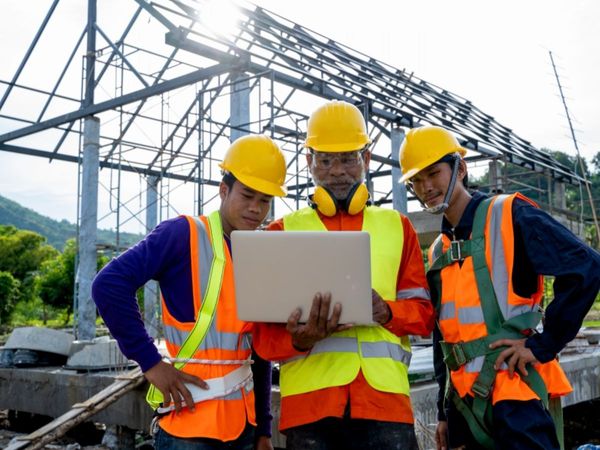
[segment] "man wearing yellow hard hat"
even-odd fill
[[[403,178],[428,212],[443,213],[441,233],[429,250],[430,269],[427,274],[438,325],[434,331],[434,364],[440,388],[438,407],[437,448],[532,449],[559,449],[561,436],[560,396],[568,394],[572,389],[555,356],[577,333],[600,288],[600,256],[520,193],[490,196],[468,190],[465,150],[449,130],[434,125],[409,130],[399,151]],[[540,307],[543,291],[543,275],[554,275],[554,299],[546,310],[543,332],[537,332],[541,316]],[[447,380],[445,363],[450,375]]]
[[[365,120],[356,106],[342,101],[331,101],[319,108],[309,117],[306,141],[307,161],[316,188],[308,206],[268,225],[270,230],[368,231],[371,239],[372,297],[373,319],[377,326],[337,326],[342,307],[337,303],[329,320],[330,306],[336,299],[327,294],[316,294],[307,324],[299,324],[300,311],[294,311],[286,325],[262,324],[257,327],[254,337],[255,349],[263,358],[281,361],[280,380],[281,402],[280,428],[286,435],[286,448],[292,450],[317,449],[417,449],[409,391],[407,371],[411,353],[408,335],[428,335],[433,327],[433,312],[426,284],[422,256],[415,232],[408,219],[396,211],[368,205],[369,193],[363,182],[371,156]]]
[[[230,146],[221,165],[224,175],[219,187],[220,209],[206,216],[181,216],[163,222],[138,244],[111,262],[97,275],[92,287],[93,297],[106,324],[125,355],[138,363],[152,386],[146,398],[157,414],[155,449],[217,449],[226,448],[272,450],[270,439],[270,364],[264,361],[255,378],[257,405],[262,405],[256,412],[251,365],[251,325],[237,319],[229,236],[233,230],[254,230],[263,222],[269,210],[272,197],[285,195],[286,164],[282,152],[270,138],[261,135],[240,137]],[[165,362],[144,328],[135,296],[136,290],[151,279],[158,280],[162,296],[162,317],[169,362]]]

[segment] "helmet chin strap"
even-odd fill
[[[449,206],[449,202],[456,184],[458,172],[459,163],[461,158],[455,157],[454,162],[452,166],[452,172],[451,177],[446,194],[442,203],[438,205],[431,207],[427,207],[420,199],[415,193],[411,187],[410,189],[422,206],[424,211],[436,215],[441,214],[445,212]]]

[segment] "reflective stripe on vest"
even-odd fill
[[[381,326],[356,326],[351,329],[333,334],[315,345],[308,355],[301,355],[282,362],[280,380],[281,395],[286,396],[309,392],[328,387],[345,385],[353,381],[361,369],[369,385],[378,390],[409,395],[409,388],[407,370],[411,355],[410,345],[407,336],[399,338]],[[363,231],[369,232],[371,240],[371,250],[372,286],[384,299],[409,298],[428,294],[425,289],[418,289],[396,292],[397,279],[403,247],[403,228],[400,216],[397,211],[374,207],[366,207],[363,214]],[[305,208],[283,218],[284,230],[291,231],[322,231],[327,229],[312,208]]]
[[[190,230],[190,243],[192,287],[193,298],[184,298],[180,301],[193,302],[196,320],[193,324],[177,321],[168,310],[167,305],[163,300],[163,324],[168,350],[175,367],[187,373],[209,381],[215,386],[226,386],[225,390],[208,391],[205,396],[200,396],[203,405],[192,414],[168,414],[160,419],[160,425],[167,433],[180,437],[204,437],[227,441],[235,439],[242,431],[248,422],[255,424],[253,384],[251,379],[245,379],[243,385],[231,391],[230,387],[231,381],[236,379],[233,374],[240,366],[240,362],[250,359],[251,347],[249,325],[239,320],[236,315],[231,259],[223,236],[219,213],[215,212],[207,217],[186,217]],[[154,395],[148,400],[153,402],[162,401],[162,394]],[[215,417],[228,417],[228,421],[222,423],[214,420]]]
[[[499,308],[505,320],[507,320],[538,308],[542,293],[542,279],[538,277],[538,290],[529,298],[520,297],[512,288],[511,274],[513,270],[514,254],[514,234],[512,216],[512,205],[515,198],[529,201],[519,194],[496,196],[489,207],[484,231],[486,260]],[[441,295],[441,301],[438,311],[438,321],[445,342],[455,343],[462,341],[467,342],[488,335],[473,270],[472,258],[468,256],[461,263],[455,262],[441,269],[441,286],[437,287]],[[520,378],[517,374],[510,380],[506,371],[507,367],[504,363],[497,375],[492,396],[493,402],[501,400],[528,400],[538,398],[535,394]],[[473,395],[472,386],[483,365],[484,357],[478,356],[451,373],[452,382],[459,396]],[[545,364],[535,365],[546,383],[549,392],[555,395],[562,395],[571,389],[557,361],[552,361]],[[430,265],[445,252],[449,251],[451,243],[447,236],[441,234],[434,242],[429,251]]]

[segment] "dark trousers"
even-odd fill
[[[255,427],[248,423],[241,435],[236,440],[225,442],[219,440],[206,438],[182,438],[170,435],[161,428],[159,428],[155,436],[154,448],[157,450],[254,450]]]
[[[398,450],[418,450],[413,424],[376,421],[372,420],[352,419],[348,417],[340,418],[329,417],[310,424],[294,427],[285,431],[286,437],[286,450],[293,450]]]
[[[492,435],[496,450],[559,450],[560,446],[557,438],[556,431],[552,417],[539,400],[521,401],[498,401],[492,408],[493,422]],[[452,404],[447,412],[450,448],[456,448],[465,445],[468,450],[475,450],[484,449],[474,439],[465,420]]]

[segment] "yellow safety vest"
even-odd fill
[[[286,360],[281,362],[280,386],[282,396],[301,394],[329,387],[346,385],[353,381],[361,370],[370,386],[380,391],[409,395],[408,368],[411,355],[410,343],[407,336],[399,337],[381,326],[356,326],[351,329],[335,333],[315,345],[308,354]],[[376,207],[366,207],[364,211],[362,230],[370,233],[371,243],[371,269],[372,287],[385,299],[397,299],[396,287],[403,246],[403,226],[399,212]],[[327,231],[317,214],[312,208],[305,208],[283,217],[284,231]]]

